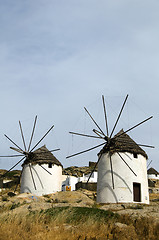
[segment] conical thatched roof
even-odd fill
[[[154,174],[159,175],[158,171],[157,171],[153,168],[149,168],[147,172],[149,174]]]
[[[125,133],[124,133],[123,129],[117,133],[111,140],[111,141],[110,145],[106,144],[100,152],[100,154],[103,153],[105,153],[109,151],[112,155],[116,152],[128,152],[134,154],[140,154],[144,156],[147,160],[148,157],[145,151],[133,140]]]
[[[30,163],[35,164],[46,164],[50,163],[60,166],[64,167],[62,165],[51,152],[50,153],[48,149],[47,149],[45,145],[31,153],[26,159],[23,164],[23,165],[26,164]]]

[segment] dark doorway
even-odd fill
[[[137,202],[141,202],[141,184],[139,183],[133,183],[133,199],[134,197],[133,201]]]

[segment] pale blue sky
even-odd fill
[[[19,135],[18,120],[21,120],[28,140],[36,113],[39,117],[36,130],[35,143],[51,125],[55,125],[54,132],[42,143],[46,143],[49,149],[60,147],[61,151],[55,154],[64,166],[75,165],[87,165],[89,160],[95,161],[99,150],[68,160],[64,159],[67,155],[87,148],[92,144],[96,145],[98,143],[86,140],[77,136],[73,138],[67,133],[71,131],[85,131],[85,133],[94,127],[89,119],[85,114],[83,109],[85,105],[99,122],[105,118],[97,112],[102,110],[101,96],[103,93],[108,104],[109,122],[112,127],[127,92],[129,96],[128,104],[117,129],[130,127],[150,116],[155,116],[150,122],[135,130],[130,134],[136,142],[146,144],[155,145],[155,150],[145,149],[149,156],[149,159],[153,161],[151,166],[159,170],[158,162],[159,146],[159,117],[158,108],[159,70],[158,66],[159,58],[159,1],[118,0],[114,1],[103,0],[99,1],[95,0],[68,1],[42,0],[13,1],[1,0],[0,5],[0,91],[1,113],[0,138],[1,144],[1,155],[13,153],[8,149],[11,145],[4,137],[4,132],[20,144],[21,140]],[[1,168],[9,168],[18,159],[0,159]],[[114,110],[114,118],[110,112]]]

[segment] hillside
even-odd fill
[[[84,175],[82,174],[89,174],[92,170],[93,168],[94,170],[94,165],[95,163],[90,161],[89,166],[79,167],[75,166],[71,166],[66,168],[63,168],[63,170],[62,174],[64,175],[68,175],[72,176],[81,177]],[[6,174],[5,178],[14,180],[15,178],[20,176],[21,172],[21,170],[13,170]],[[0,170],[0,176],[1,176],[7,172],[7,170],[1,169]],[[95,169],[97,172],[97,167]]]
[[[6,178],[14,180],[15,184],[9,189],[3,190],[0,194],[0,224],[1,228],[0,235],[0,239],[6,240],[10,239],[15,240],[27,239],[32,240],[32,239],[37,240],[44,239],[65,240],[69,239],[74,240],[78,239],[85,240],[103,240],[107,239],[112,240],[122,240],[137,239],[157,240],[159,233],[159,194],[150,194],[150,205],[138,204],[100,204],[96,203],[96,192],[80,189],[78,191],[68,192],[59,192],[39,197],[28,193],[19,194],[19,188],[13,194],[16,184],[16,180],[19,178],[21,171],[16,170],[10,172]],[[77,176],[81,176],[88,173],[92,170],[92,166],[90,167],[70,167],[63,170],[63,174],[67,174]],[[4,174],[7,170],[0,170],[0,175]]]
[[[69,239],[74,240],[78,239],[85,240],[106,240],[104,239],[115,240],[144,239],[153,240],[158,239],[159,229],[159,195],[151,195],[151,201],[150,205],[132,204],[97,204],[95,200],[96,193],[85,190],[77,190],[79,191],[67,192],[60,192],[39,197],[27,193],[19,194],[11,197],[11,194],[6,192],[2,192],[0,198],[0,224],[1,228],[0,235],[0,239],[6,240],[10,239],[15,240],[27,239],[34,240],[46,239],[65,240]]]
[[[78,177],[82,177],[84,173],[85,175],[90,173],[94,168],[94,165],[90,166],[81,167],[73,166],[63,169],[63,173],[61,174],[66,175],[68,175]],[[97,170],[97,167],[94,169]]]
[[[14,180],[15,178],[19,178],[20,174],[21,174],[21,170],[14,170],[9,172],[2,178],[7,179]],[[7,171],[8,170],[0,169],[0,177],[2,177]]]

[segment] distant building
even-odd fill
[[[88,179],[91,173],[90,173],[86,175],[84,173],[83,176],[78,178],[78,182],[87,182]],[[89,180],[89,182],[97,182],[97,178],[98,174],[96,171],[94,171],[91,176]]]
[[[62,191],[72,191],[76,190],[75,187],[75,186],[78,181],[78,177],[66,175],[63,175],[62,187]]]
[[[154,179],[155,181],[155,179],[158,180],[159,180],[159,174],[154,168],[149,168],[151,169],[148,169],[147,173],[148,175],[148,179]]]
[[[86,184],[88,179],[90,175],[90,174],[85,175],[84,173],[82,177],[78,177],[66,175],[63,175],[62,187],[62,191],[72,191],[76,190],[80,188],[84,188],[87,189],[85,185]],[[94,191],[96,190],[97,178],[97,172],[93,172],[93,173],[90,179],[89,180],[89,184],[91,184],[91,186],[89,190],[93,190]],[[92,182],[96,184],[93,186]]]
[[[150,168],[150,170],[149,168],[147,172],[148,178],[148,183],[149,189],[149,193],[159,193],[159,173],[154,168]]]

